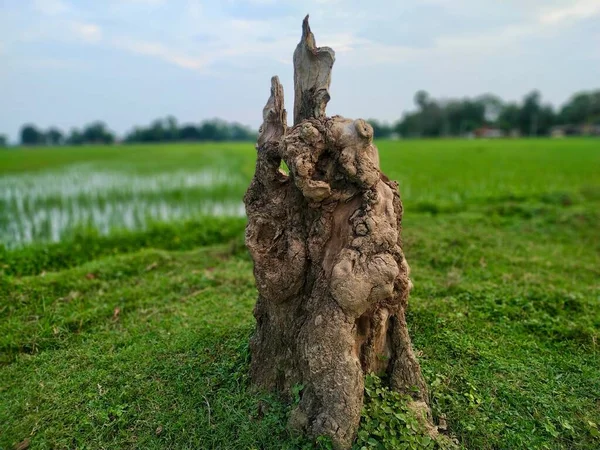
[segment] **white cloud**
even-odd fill
[[[540,23],[549,25],[562,23],[567,21],[587,19],[600,14],[600,0],[580,0],[572,2],[567,6],[550,9],[540,15],[539,19]]]
[[[363,39],[358,39],[351,33],[334,33],[336,34],[323,35],[318,44],[319,46],[324,45],[332,48],[336,53],[340,53],[349,52],[353,50],[358,46],[362,44],[369,42]]]
[[[530,18],[520,23],[508,24],[500,28],[475,34],[455,35],[441,35],[434,40],[435,45],[427,50],[440,53],[439,51],[448,53],[464,51],[489,53],[493,49],[508,49],[525,39],[535,37],[544,37],[551,34],[561,32],[557,25],[567,25],[572,22],[589,18],[600,14],[600,0],[579,0],[567,6],[547,9],[542,13],[533,14]]]
[[[169,63],[186,69],[190,69],[204,72],[206,68],[207,64],[206,58],[188,55],[180,52],[163,44],[155,42],[138,41],[125,38],[114,40],[115,47],[137,54],[154,57]]]
[[[62,40],[79,40],[85,43],[103,42],[107,46],[157,59],[182,68],[206,73],[213,66],[248,67],[255,65],[257,60],[290,63],[293,50],[299,39],[301,18],[291,8],[288,15],[279,17],[277,21],[258,18],[234,18],[207,7],[203,0],[183,0],[179,8],[163,8],[172,15],[162,20],[163,9],[153,12],[147,28],[143,22],[110,34],[111,27],[107,27],[105,37],[99,26],[91,23],[67,21],[72,18],[81,17],[62,0],[34,0],[38,10],[54,15],[69,11],[69,18],[51,18],[41,27],[31,28],[29,38],[39,40],[48,36]],[[362,3],[349,3],[342,9],[332,6],[340,0],[309,0],[305,9],[318,6],[324,10],[315,16],[318,25],[326,24],[323,29],[314,29],[318,44],[332,47],[347,66],[363,66],[369,64],[393,64],[430,58],[487,55],[491,52],[515,52],[523,41],[562,32],[557,24],[568,25],[574,21],[600,14],[600,0],[571,0],[570,5],[564,0],[556,0],[552,9],[541,9],[532,2],[520,0],[506,0],[512,10],[518,12],[511,23],[478,32],[465,27],[460,34],[445,34],[440,30],[428,34],[429,45],[397,44],[388,36],[362,37]],[[473,21],[483,13],[477,0],[422,0],[445,10],[468,10]],[[114,0],[115,5],[140,5],[155,6],[172,4],[162,0]],[[388,13],[401,18],[410,8],[410,4],[400,7],[389,2]],[[276,0],[243,0],[247,4],[269,4]],[[121,14],[124,25],[129,22],[130,14],[115,10],[111,14]],[[342,12],[348,17],[331,19]],[[371,16],[384,15],[383,9]],[[223,0],[233,4],[241,0]],[[378,37],[389,43],[377,42]],[[160,22],[155,14],[161,14]]]
[[[202,17],[203,9],[202,4],[200,0],[189,0],[187,5],[188,11],[189,16],[194,20],[198,20]]]
[[[525,37],[540,32],[540,27],[536,24],[519,24],[517,25],[509,25],[499,30],[495,30],[476,34],[455,36],[441,36],[435,39],[435,47],[444,50],[450,51],[476,49],[480,49],[489,51],[492,48],[509,44],[514,43]]]
[[[136,3],[144,5],[156,6],[161,5],[166,3],[166,0],[120,0],[125,2],[126,3]]]
[[[87,42],[97,42],[102,39],[102,32],[101,28],[97,25],[91,23],[77,22],[72,22],[71,25],[71,29],[74,34],[76,38],[82,39]]]
[[[96,43],[102,40],[103,33],[101,28],[97,25],[92,23],[70,20],[61,19],[57,21],[47,21],[19,30],[13,36],[13,43],[17,44],[25,42],[31,43],[42,42],[72,42],[88,44],[91,43]]]
[[[269,5],[277,3],[278,0],[246,0],[247,3],[251,4],[264,6],[265,5]]]
[[[24,66],[37,69],[71,70],[76,70],[85,69],[87,66],[85,62],[77,60],[62,59],[48,58],[41,58],[37,59],[27,59],[20,63]]]
[[[64,1],[60,0],[34,0],[33,6],[35,10],[43,14],[51,16],[59,15],[68,12],[70,9],[68,5]]]

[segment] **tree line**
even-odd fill
[[[256,133],[250,128],[237,123],[231,123],[218,119],[206,120],[197,125],[193,124],[179,125],[174,117],[170,116],[164,119],[158,119],[154,121],[147,127],[136,127],[125,135],[121,142],[128,143],[141,143],[187,141],[245,141],[256,140]],[[67,135],[56,127],[51,127],[45,131],[32,124],[26,124],[21,128],[20,137],[20,144],[26,146],[49,146],[99,144],[112,144],[118,140],[116,135],[100,120],[84,126],[83,129],[73,128]],[[6,145],[6,137],[3,144]]]
[[[567,134],[579,134],[580,126],[595,126],[597,131],[600,127],[600,90],[589,92],[580,92],[574,95],[558,110],[551,105],[542,103],[541,93],[533,91],[526,95],[521,102],[505,102],[495,95],[487,94],[472,98],[437,100],[424,91],[418,91],[414,98],[417,110],[405,113],[401,119],[392,124],[383,123],[376,120],[369,120],[374,129],[375,136],[381,138],[396,136],[407,137],[428,137],[465,136],[485,127],[496,129],[502,135],[539,136],[548,136],[554,127],[561,126]]]
[[[376,138],[466,136],[486,127],[495,129],[505,135],[536,136],[547,136],[558,126],[562,127],[564,134],[580,134],[581,127],[588,126],[600,135],[600,90],[576,93],[562,107],[555,109],[551,104],[543,104],[541,94],[536,90],[526,95],[521,102],[505,102],[493,94],[485,94],[474,98],[452,99],[434,99],[426,91],[418,91],[415,96],[416,111],[406,112],[398,122],[390,124],[370,119]],[[126,134],[121,141],[125,143],[141,143],[187,141],[255,141],[257,133],[248,127],[218,119],[207,120],[200,123],[179,125],[174,117],[169,116],[163,119],[157,119],[147,126],[136,127]],[[68,134],[55,127],[43,130],[32,124],[23,125],[20,134],[20,144],[28,146],[48,146],[98,144],[112,144],[119,139],[102,121],[96,121],[80,129],[74,128]],[[0,148],[8,145],[7,137],[0,135]]]

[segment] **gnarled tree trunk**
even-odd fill
[[[392,388],[411,395],[421,406],[427,408],[427,390],[412,348],[404,317],[410,288],[409,268],[403,254],[400,238],[402,210],[397,183],[389,180],[380,170],[377,150],[372,141],[374,131],[365,121],[325,116],[334,51],[329,48],[317,48],[306,17],[302,37],[294,54],[295,86],[294,127],[287,129],[282,86],[276,76],[271,81],[271,95],[263,111],[263,124],[258,138],[256,172],[244,199],[248,217],[246,243],[254,261],[254,272],[259,294],[254,313],[257,323],[256,331],[251,340],[251,379],[256,385],[288,395],[295,385],[303,385],[300,403],[292,413],[290,425],[313,436],[328,435],[338,448],[350,448],[358,427],[363,400],[364,376],[371,372],[388,374]],[[282,158],[289,168],[289,176],[279,170]]]

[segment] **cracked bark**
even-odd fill
[[[294,54],[294,127],[287,129],[282,86],[276,76],[271,79],[271,95],[263,111],[263,122],[258,137],[256,171],[244,199],[247,213],[246,243],[254,262],[254,273],[259,294],[254,313],[257,324],[251,343],[251,377],[254,385],[289,396],[293,385],[302,384],[301,400],[290,416],[290,426],[311,436],[329,435],[337,448],[350,448],[358,427],[363,400],[364,376],[371,372],[386,375],[393,389],[410,394],[419,408],[428,411],[426,386],[412,348],[405,318],[405,313],[411,284],[408,265],[402,250],[401,231],[402,209],[397,183],[388,179],[380,170],[378,152],[373,142],[373,130],[366,121],[326,116],[331,70],[335,58],[333,49],[317,47],[306,16],[303,23],[301,40]],[[282,159],[288,165],[289,176],[279,170]]]

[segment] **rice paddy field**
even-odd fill
[[[250,449],[311,448],[311,444],[289,434],[285,425],[290,406],[266,393],[251,390],[248,381],[248,340],[253,328],[252,308],[256,297],[251,262],[243,246],[244,213],[242,197],[253,173],[255,152],[251,143],[207,143],[164,145],[22,149],[0,151],[0,448],[229,448]],[[378,142],[383,172],[399,182],[405,209],[403,236],[414,284],[408,319],[417,352],[430,387],[433,412],[463,449],[600,449],[600,143],[598,139],[526,140],[431,140]],[[371,433],[356,448],[385,448],[381,432],[365,425],[372,419],[365,412],[363,428]]]

